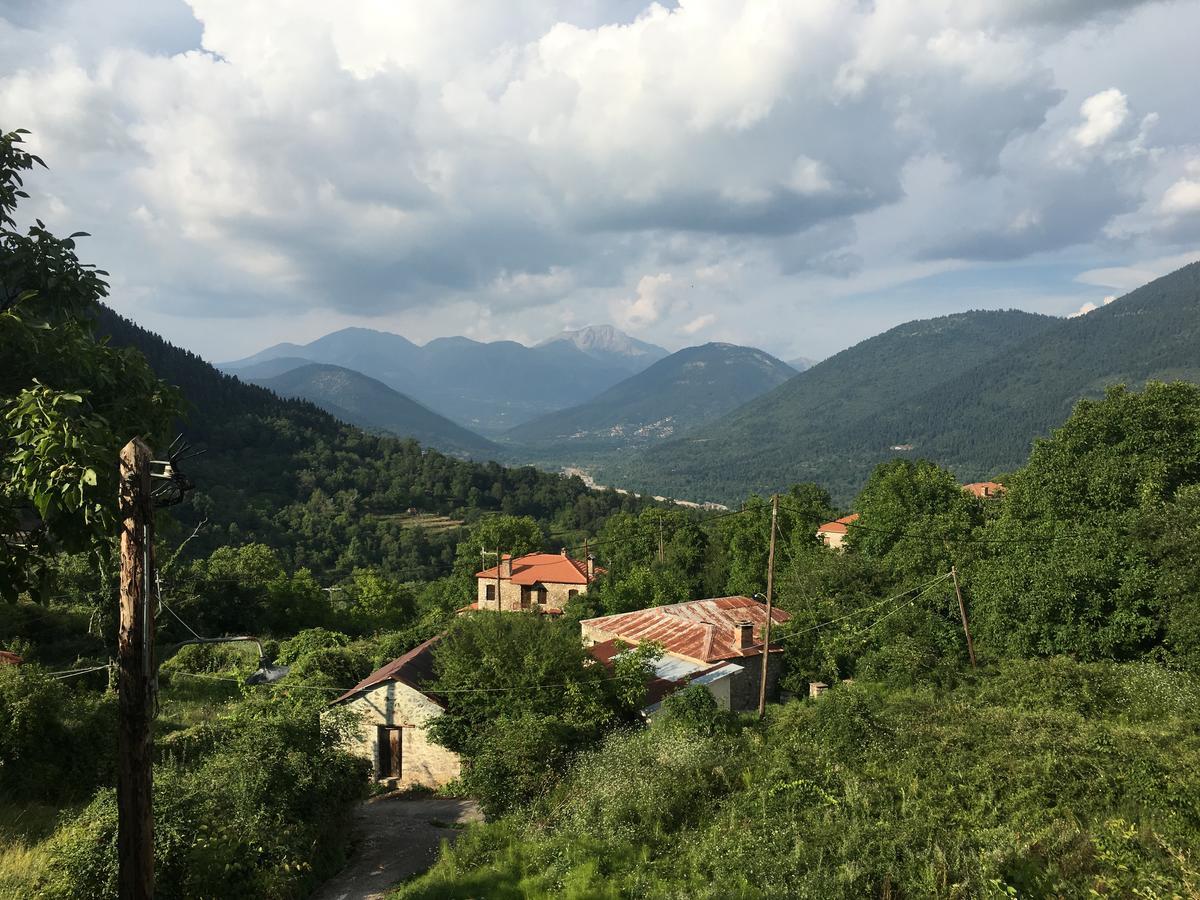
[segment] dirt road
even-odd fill
[[[345,868],[316,891],[311,900],[380,900],[395,883],[427,869],[436,858],[442,839],[454,840],[459,831],[448,826],[482,820],[475,801],[438,798],[407,799],[397,795],[384,795],[363,803],[356,812],[355,821],[357,844]]]

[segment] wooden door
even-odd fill
[[[526,585],[521,587],[521,609],[529,609],[531,605],[531,587]]]
[[[379,778],[400,778],[402,771],[402,727],[377,726],[377,735],[379,758]]]

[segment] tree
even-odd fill
[[[467,538],[458,544],[454,568],[455,574],[467,579],[481,569],[483,560],[481,550],[493,554],[496,550],[518,556],[541,550],[545,540],[541,527],[532,516],[497,515],[481,519],[471,530]]]
[[[83,232],[57,239],[39,219],[24,235],[16,230],[15,214],[19,199],[25,199],[22,174],[43,162],[22,148],[25,131],[0,134],[0,592],[11,601],[22,590],[38,592],[47,574],[46,556],[49,548],[100,553],[108,544],[114,525],[118,450],[135,434],[161,440],[179,409],[178,395],[155,377],[143,356],[134,350],[116,350],[93,336],[92,321],[107,290],[106,273],[77,259],[76,242]]]
[[[1171,384],[1151,383],[1139,394],[1120,387],[1110,389],[1102,401],[1080,401],[1068,421],[1048,439],[1037,442],[1026,466],[1014,475],[999,516],[988,523],[982,535],[992,551],[971,568],[974,623],[982,643],[1006,654],[1026,656],[1062,653],[1084,658],[1129,658],[1156,651],[1170,628],[1173,651],[1191,630],[1194,611],[1188,569],[1194,569],[1197,550],[1194,485],[1200,484],[1200,387],[1178,381]]]
[[[488,728],[501,717],[516,718],[525,715],[556,719],[574,734],[593,737],[634,710],[638,700],[637,691],[628,692],[629,685],[645,688],[644,653],[634,670],[618,670],[614,676],[594,661],[580,643],[577,629],[547,616],[479,611],[456,618],[434,650],[436,678],[429,690],[446,694],[446,712],[429,725],[432,739],[470,760],[481,753]]]
[[[963,490],[952,473],[927,460],[894,459],[877,466],[859,496],[855,507],[860,517],[850,528],[848,540],[851,550],[882,562],[899,581],[911,583],[948,571],[967,549],[964,540],[983,519],[980,502]]]

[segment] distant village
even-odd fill
[[[776,701],[784,646],[776,641],[764,647],[767,605],[755,597],[732,596],[694,600],[582,620],[580,637],[595,664],[611,670],[620,654],[649,642],[662,649],[647,684],[642,716],[650,719],[669,695],[691,685],[703,686],[721,709],[740,713],[756,710],[763,674],[762,656],[766,652],[766,698]],[[360,723],[351,750],[372,762],[375,778],[393,788],[440,788],[461,776],[461,762],[458,755],[431,740],[426,726],[446,711],[446,699],[430,687],[434,679],[433,649],[442,638],[438,635],[384,665],[332,702],[353,709]],[[476,572],[477,597],[458,612],[535,613],[555,616],[605,572],[592,555],[576,560],[564,548],[560,553],[502,554],[497,565]],[[849,530],[860,516],[855,512],[819,526],[815,537],[832,551],[844,551]],[[965,484],[962,489],[981,499],[997,498],[1005,492],[1004,486],[994,481]],[[788,622],[791,614],[774,607],[769,614],[773,625]],[[809,689],[815,696],[827,687],[815,682]]]

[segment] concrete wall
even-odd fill
[[[400,788],[419,786],[437,788],[457,778],[461,771],[461,762],[456,754],[432,742],[425,729],[427,722],[443,713],[441,707],[423,694],[400,682],[387,682],[346,703],[347,708],[357,714],[360,724],[348,747],[349,751],[371,761],[375,778],[381,777],[377,725],[402,726],[402,753],[401,774],[396,786]]]
[[[529,608],[562,609],[570,598],[570,591],[586,593],[587,585],[561,584],[547,583],[540,586],[546,590],[545,605],[539,604],[536,586],[531,590]],[[518,611],[522,609],[521,596],[521,586],[502,578],[499,583],[500,587],[500,609],[504,611]],[[487,601],[487,593],[489,586],[494,590],[497,584],[496,579],[480,579],[478,581],[477,601],[482,609],[496,609],[495,601]]]

